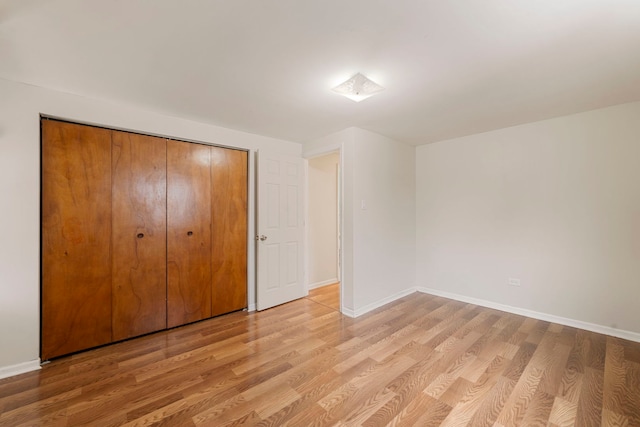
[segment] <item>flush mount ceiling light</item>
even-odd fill
[[[371,96],[384,90],[384,88],[360,73],[358,73],[341,84],[332,89],[333,91],[350,99],[356,102],[359,102]]]

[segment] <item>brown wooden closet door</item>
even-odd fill
[[[113,131],[112,143],[112,228],[113,256],[112,260],[113,310],[112,324],[114,341],[144,334],[166,328],[166,139],[123,132]]]
[[[167,141],[167,263],[168,281],[167,326],[171,327],[211,317],[211,188],[210,165],[210,146],[174,141]]]
[[[111,342],[111,131],[86,126],[47,120],[42,120],[42,349],[41,356],[43,360]]]
[[[212,315],[218,315],[246,308],[247,292],[247,152],[217,147],[211,147],[212,189],[212,273],[213,277],[212,298]]]

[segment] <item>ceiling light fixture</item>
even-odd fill
[[[371,96],[384,90],[384,88],[360,73],[358,73],[341,84],[332,89],[333,91],[350,99],[356,102],[359,102]]]

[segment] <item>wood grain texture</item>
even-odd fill
[[[318,303],[326,306],[335,310],[340,310],[340,283],[336,283],[309,290],[307,298]]]
[[[640,425],[638,399],[640,387],[640,344],[423,294],[413,294],[353,320],[332,309],[306,298],[261,312],[237,312],[55,360],[38,371],[0,380],[0,425],[116,426],[121,425],[221,426],[230,425],[278,426],[525,426]]]
[[[41,356],[42,360],[111,342],[111,132],[103,129],[51,120],[42,120],[42,339]]]
[[[211,198],[212,220],[212,316],[242,309],[247,307],[247,182],[247,152],[211,146],[212,200]]]
[[[167,324],[169,328],[211,317],[211,290],[212,286],[211,265],[211,189],[210,146],[178,141],[168,141],[167,146]]]
[[[166,139],[114,131],[112,141],[112,239],[113,245],[112,268],[112,308],[113,341],[121,340],[166,328],[166,147]]]

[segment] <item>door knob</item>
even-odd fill
[[[258,236],[257,234],[256,236],[256,240],[265,241],[267,238],[267,236],[263,235]]]

